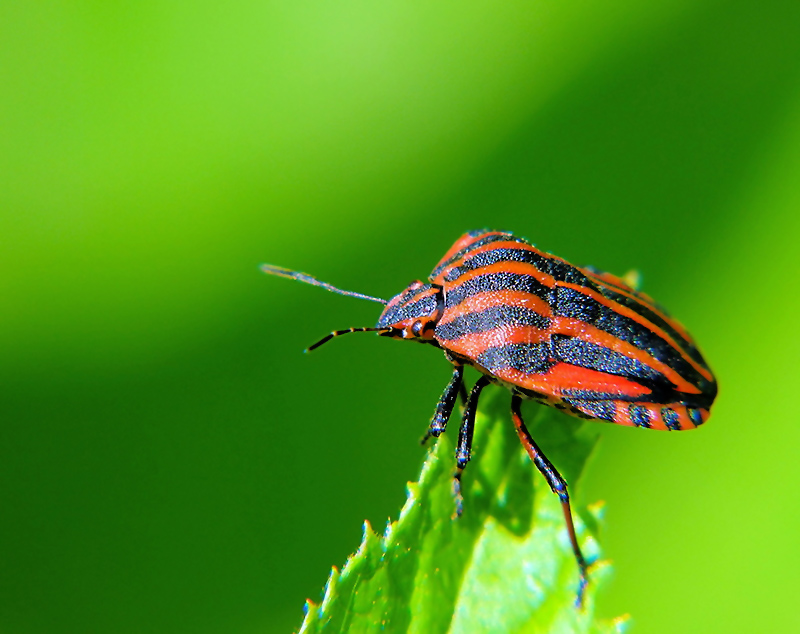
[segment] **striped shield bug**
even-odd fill
[[[323,287],[329,291],[379,302],[386,305],[376,326],[334,331],[307,349],[312,350],[335,337],[354,332],[375,332],[381,336],[419,341],[441,349],[453,368],[452,376],[437,405],[424,440],[443,434],[460,393],[465,404],[458,435],[454,481],[456,515],[462,512],[460,480],[470,458],[476,408],[481,390],[491,382],[511,390],[511,417],[522,445],[555,494],[559,497],[580,575],[577,604],[581,605],[589,568],[577,541],[566,482],[533,440],[521,416],[521,399],[530,399],[559,408],[578,417],[649,429],[678,431],[696,428],[706,421],[718,389],[714,377],[687,331],[650,298],[619,277],[587,267],[581,268],[539,250],[523,239],[504,232],[478,231],[465,234],[454,244],[431,273],[427,282],[415,281],[390,301],[342,290],[298,272],[263,264],[264,272]],[[467,396],[463,376],[465,364],[476,368],[481,374]]]

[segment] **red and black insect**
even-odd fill
[[[523,446],[560,500],[580,574],[578,605],[587,582],[587,564],[576,539],[566,482],[534,442],[521,417],[521,399],[532,399],[580,417],[657,430],[692,430],[706,421],[717,391],[715,378],[686,330],[648,297],[617,277],[588,267],[580,268],[540,250],[510,233],[479,231],[465,234],[452,246],[432,272],[427,283],[416,281],[389,301],[338,289],[304,274],[264,264],[263,271],[319,286],[328,290],[387,304],[376,326],[334,331],[310,347],[310,351],[337,336],[353,332],[376,332],[382,336],[420,341],[441,349],[453,367],[452,377],[440,398],[425,438],[443,434],[459,393],[464,394],[463,367],[470,364],[482,374],[468,395],[459,430],[454,481],[457,514],[461,514],[460,478],[470,458],[476,408],[481,389],[493,382],[511,389],[511,416]]]

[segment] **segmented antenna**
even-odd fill
[[[393,328],[361,327],[354,327],[346,329],[334,331],[330,333],[304,350],[304,352],[309,352],[321,346],[334,338],[347,334],[358,332],[367,332],[388,333],[394,330]]]
[[[323,288],[331,292],[344,295],[368,300],[387,305],[389,300],[378,298],[355,292],[343,290],[321,281],[307,274],[268,264],[262,264],[260,268],[265,273],[299,281],[305,283]]]

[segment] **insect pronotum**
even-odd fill
[[[454,371],[437,405],[424,440],[443,434],[459,394],[465,395],[463,366],[471,365],[482,374],[468,394],[459,429],[454,480],[456,515],[462,514],[461,476],[470,458],[476,408],[481,391],[489,383],[504,385],[511,391],[511,417],[523,447],[560,500],[580,576],[576,603],[580,606],[588,579],[588,565],[577,542],[566,481],[534,442],[521,416],[521,399],[532,399],[580,417],[657,430],[683,430],[696,428],[706,421],[717,391],[715,378],[686,330],[648,297],[620,278],[588,267],[580,268],[540,250],[511,233],[480,231],[466,233],[454,244],[431,273],[427,283],[417,280],[389,301],[336,288],[305,274],[265,264],[263,272],[305,282],[334,292],[386,304],[376,326],[333,331],[307,349],[312,350],[338,336],[354,332],[375,332],[381,336],[418,341],[441,348]]]

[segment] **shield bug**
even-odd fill
[[[587,563],[577,542],[566,481],[534,442],[521,416],[521,399],[531,399],[563,410],[578,417],[649,429],[678,431],[695,428],[705,422],[717,392],[716,380],[687,331],[647,296],[619,277],[587,267],[581,268],[539,250],[523,239],[504,232],[477,231],[465,234],[447,252],[425,282],[416,281],[389,301],[335,288],[305,274],[263,264],[264,272],[323,287],[333,292],[375,301],[386,305],[376,326],[333,331],[308,349],[313,350],[332,338],[354,332],[375,332],[382,336],[419,341],[441,349],[454,371],[436,407],[425,439],[443,434],[460,392],[466,401],[459,429],[454,480],[456,513],[461,514],[460,478],[470,458],[476,408],[480,393],[489,382],[506,386],[511,392],[511,416],[521,443],[560,501],[580,575],[577,601],[580,605],[587,580]],[[475,368],[482,374],[466,397],[463,374],[465,364]]]

